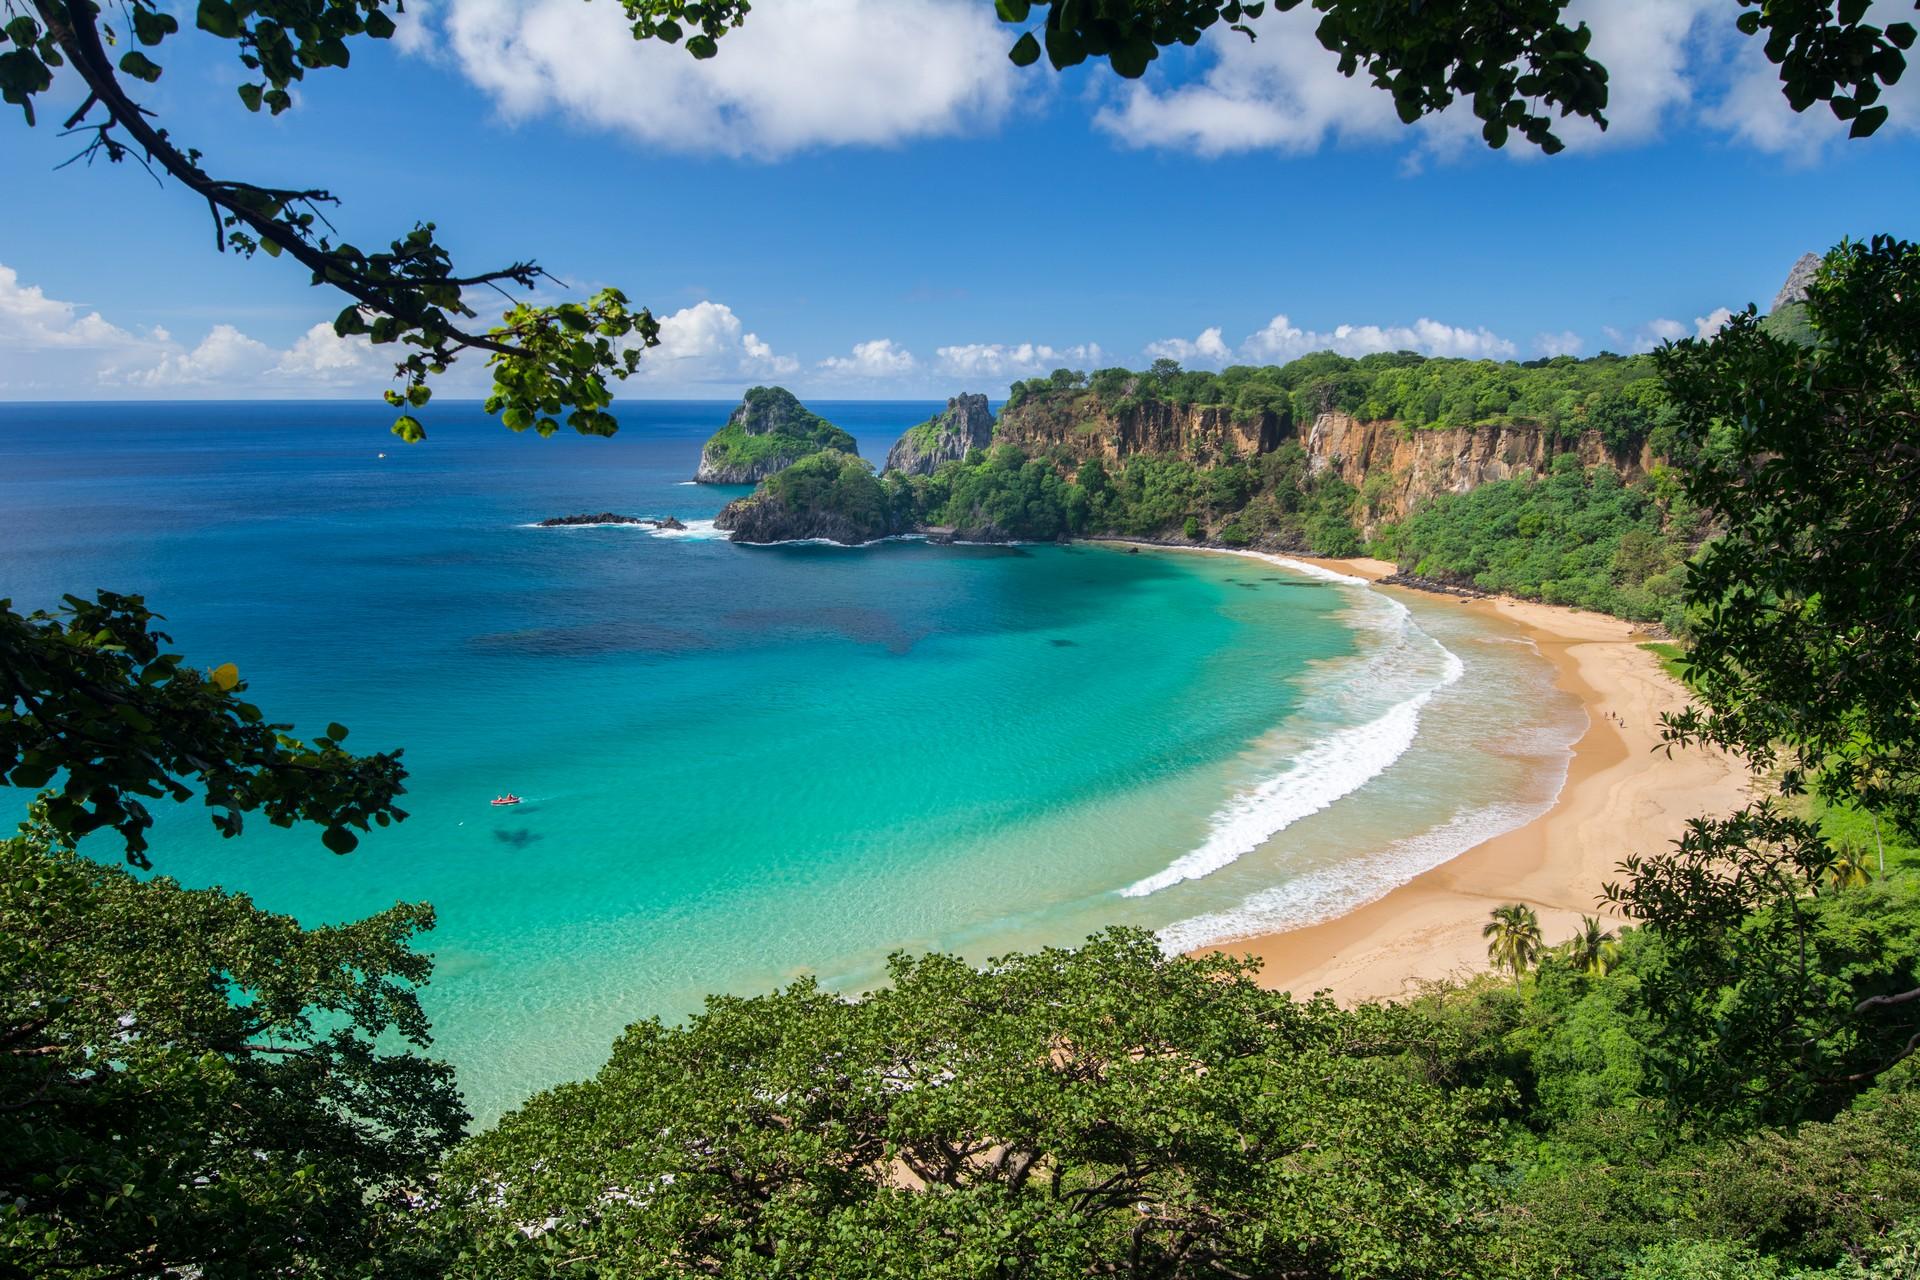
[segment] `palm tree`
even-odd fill
[[[1542,949],[1542,936],[1536,913],[1531,908],[1519,903],[1512,903],[1493,909],[1490,920],[1483,928],[1483,936],[1489,939],[1488,951],[1489,959],[1496,967],[1511,970],[1518,991],[1522,974],[1538,959]]]
[[[1603,976],[1609,967],[1614,949],[1615,933],[1603,928],[1596,917],[1582,916],[1582,929],[1568,944],[1571,961],[1587,973],[1596,976]]]
[[[1846,840],[1836,851],[1834,860],[1827,869],[1826,874],[1831,885],[1835,890],[1866,885],[1872,878],[1872,872],[1861,848],[1853,840]]]

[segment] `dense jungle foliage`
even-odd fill
[[[1525,476],[1484,484],[1465,494],[1438,494],[1399,523],[1383,523],[1369,550],[1421,576],[1471,583],[1485,590],[1610,613],[1638,621],[1659,621],[1677,636],[1688,631],[1684,600],[1685,563],[1707,531],[1707,522],[1667,476],[1629,485],[1609,466],[1582,467],[1575,455],[1561,454],[1545,477]]]

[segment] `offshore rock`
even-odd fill
[[[641,525],[664,529],[683,530],[687,527],[683,522],[672,516],[658,518],[638,517],[608,512],[595,514],[580,514],[548,518],[537,522],[538,527],[564,527],[606,525]]]
[[[829,449],[806,458],[764,480],[752,494],[727,504],[715,519],[716,528],[729,532],[734,543],[772,543],[817,540],[858,546],[905,530],[870,465],[854,456]]]
[[[805,457],[830,449],[857,457],[858,448],[852,436],[806,408],[792,393],[781,387],[753,387],[722,428],[706,441],[694,480],[699,483],[754,484]]]
[[[942,462],[963,460],[972,448],[988,448],[992,442],[994,419],[985,394],[963,394],[949,399],[945,411],[905,432],[888,452],[883,470],[914,474],[931,475]]]

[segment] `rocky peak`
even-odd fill
[[[948,460],[963,460],[971,448],[987,448],[992,440],[994,420],[985,394],[964,393],[950,399],[945,410],[927,421],[908,429],[889,450],[883,470],[895,470],[909,474],[930,474]]]
[[[1804,254],[1796,261],[1772,304],[1771,311],[1778,312],[1790,304],[1804,301],[1813,278],[1822,261],[1819,255],[1810,252]]]
[[[852,436],[806,408],[790,391],[780,387],[752,387],[721,429],[706,441],[695,480],[702,483],[753,484],[802,458],[826,449],[857,456],[857,446]]]

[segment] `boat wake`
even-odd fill
[[[1362,722],[1330,733],[1291,755],[1280,772],[1232,798],[1212,816],[1205,841],[1161,871],[1119,890],[1123,897],[1143,897],[1222,870],[1303,818],[1326,809],[1384,772],[1415,743],[1421,712],[1438,692],[1459,680],[1465,669],[1460,659],[1415,624],[1410,613],[1397,601],[1368,593],[1373,612],[1359,623],[1381,638],[1377,650],[1326,691],[1329,699],[1365,716],[1369,703],[1374,712]]]

